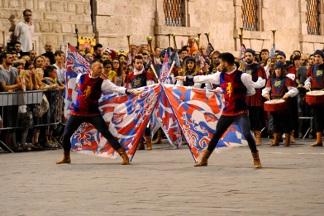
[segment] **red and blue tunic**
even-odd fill
[[[286,77],[280,77],[272,78],[268,79],[266,86],[267,87],[271,87],[271,99],[278,99],[283,97],[288,91],[288,87],[296,87],[296,86],[295,82],[291,79],[285,76]]]
[[[139,88],[145,86],[147,86],[147,81],[149,80],[153,80],[154,82],[154,78],[153,76],[150,72],[144,71],[141,74],[135,75],[135,73],[133,72],[127,76],[126,81],[127,84],[130,83],[132,88]],[[126,85],[126,89],[127,88],[130,86]]]
[[[234,116],[239,115],[243,113],[248,113],[248,107],[246,101],[247,88],[245,86],[241,80],[241,76],[243,72],[242,72],[238,70],[230,74],[225,73],[227,72],[221,72],[220,79],[220,86],[222,89],[224,96],[225,102],[225,106],[223,110],[222,115],[227,116]]]
[[[71,115],[80,116],[84,116],[86,117],[100,115],[99,109],[98,106],[98,101],[101,96],[102,92],[101,87],[103,80],[100,76],[93,78],[90,77],[89,74],[84,74],[80,76],[78,93],[75,104],[74,105],[73,112],[72,110]]]
[[[324,88],[324,64],[319,64],[321,65],[314,65],[308,69],[306,76],[307,80],[310,76],[312,78],[311,81],[311,85],[314,90],[319,90]]]
[[[292,65],[289,65],[287,64],[283,67],[287,70],[287,74],[291,74],[295,75],[295,79],[297,76],[297,72],[296,68]]]
[[[257,82],[259,78],[260,77],[266,80],[267,78],[266,73],[264,69],[261,65],[253,63],[254,64],[248,65],[244,65],[245,69],[245,73],[247,73],[251,75],[254,82]],[[247,96],[247,105],[250,106],[263,106],[262,96],[261,93],[262,93],[262,89],[256,89],[256,91],[255,95],[251,96]]]

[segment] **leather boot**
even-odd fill
[[[271,142],[270,146],[279,146],[278,135],[278,133],[274,133],[273,135],[274,139],[272,143]]]
[[[144,141],[144,137],[142,137],[140,142],[137,148],[137,150],[145,150]]]
[[[292,130],[290,134],[290,141],[291,143],[295,143],[296,142],[294,138],[294,130]]]
[[[201,159],[199,163],[198,161],[198,163],[194,165],[194,167],[201,166],[207,166],[208,164],[208,159],[210,156],[212,152],[213,151],[211,151],[207,149],[206,148]]]
[[[256,145],[261,145],[261,131],[255,131]]]
[[[152,143],[152,137],[150,136],[146,136],[147,150],[152,150],[152,146],[151,141]]]
[[[62,160],[56,162],[56,164],[69,163],[71,163],[70,155],[70,151],[64,151],[64,156]]]
[[[285,133],[285,137],[286,135],[284,146],[289,147],[290,145],[290,137],[291,137],[289,133]]]
[[[187,145],[186,139],[185,139],[183,135],[182,136],[182,145]]]
[[[254,153],[252,152],[251,151],[254,161],[254,168],[262,168],[262,167],[259,156],[259,152]]]
[[[163,131],[162,130],[158,130],[157,138],[156,141],[153,142],[153,144],[159,144],[163,143]]]
[[[283,142],[283,138],[282,135],[283,135],[281,131],[279,134],[278,132],[278,142]]]
[[[117,151],[118,153],[123,159],[122,165],[128,165],[129,163],[129,159],[125,151],[125,148],[119,148]]]
[[[323,146],[322,137],[322,132],[317,132],[316,135],[317,139],[315,143],[310,145],[313,147],[316,146]]]

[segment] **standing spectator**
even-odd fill
[[[22,57],[23,61],[24,59],[26,63],[29,62],[31,62],[31,60],[29,56],[26,55]]]
[[[23,86],[21,84],[19,80],[17,69],[13,67],[11,67],[13,61],[12,56],[12,54],[2,53],[1,58],[3,64],[3,68],[0,68],[0,79],[1,91],[7,91],[11,93],[16,90],[23,90]],[[5,127],[15,127],[17,123],[17,120],[18,106],[6,106],[4,110],[4,122],[6,123]],[[12,130],[8,130],[5,136],[5,142],[8,146],[8,147],[12,149],[16,149],[17,147],[15,141],[14,141],[12,146],[12,142],[14,131]]]
[[[43,69],[44,67],[44,61],[45,63],[44,58],[43,56],[37,56],[34,61],[34,64],[35,68],[39,68]]]
[[[311,54],[309,57],[309,67],[308,68],[313,66],[315,61],[315,58],[314,54]]]
[[[207,46],[202,45],[200,48],[200,52],[202,56],[209,57],[204,55],[206,55],[207,48],[205,47]]]
[[[160,60],[159,55],[161,51],[162,50],[158,47],[157,46],[154,50],[154,57],[155,63],[154,61],[155,65],[161,63]]]
[[[269,58],[269,50],[267,49],[262,49],[260,53],[260,65],[264,67],[265,67]]]
[[[104,69],[101,75],[101,76],[103,79],[107,79],[107,77],[110,81],[111,80],[116,86],[117,80],[116,72],[112,70],[113,66],[113,63],[109,60],[107,60],[103,62]]]
[[[16,25],[14,32],[14,39],[17,39],[21,44],[21,50],[26,53],[32,50],[32,36],[34,32],[34,25],[32,25],[31,18],[32,18],[32,14],[31,10],[27,9],[23,12],[24,20]]]
[[[37,55],[36,51],[34,50],[29,51],[29,54],[28,54],[30,58],[30,61],[33,62]]]
[[[87,53],[85,56],[85,58],[89,60],[91,63],[93,61],[94,57],[92,53]]]
[[[64,59],[64,55],[63,51],[58,50],[58,51],[55,52],[55,57],[56,63],[54,65],[56,68],[57,75],[58,79],[62,82],[64,82],[65,78],[64,76],[65,74],[66,69],[65,68]]]
[[[53,51],[52,53],[53,48],[51,43],[49,42],[46,43],[44,48],[46,52],[42,54],[44,56],[49,58],[50,60],[50,64],[55,64],[55,57]]]

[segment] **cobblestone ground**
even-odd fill
[[[187,147],[183,146],[176,151],[166,143],[154,146],[154,151],[137,151],[132,164],[128,166],[121,166],[121,157],[115,160],[72,153],[72,164],[56,165],[54,162],[62,158],[62,150],[7,154],[0,154],[0,160],[1,176],[0,215],[141,215],[324,215],[323,169],[324,161],[324,147],[310,147],[311,140],[304,141],[300,140],[289,148],[281,146],[277,147],[269,147],[270,139],[263,139],[263,145],[259,147],[263,169],[259,170],[254,169],[252,157],[247,147],[235,148],[218,154],[214,153],[210,158],[208,167],[193,168],[194,162]]]

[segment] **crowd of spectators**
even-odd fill
[[[10,46],[0,49],[0,91],[12,93],[18,91],[25,91],[44,90],[43,100],[41,104],[30,104],[17,106],[1,107],[1,127],[5,128],[18,127],[20,128],[1,131],[1,141],[14,151],[25,151],[38,150],[44,148],[58,148],[57,141],[61,141],[64,119],[62,112],[62,93],[64,88],[65,70],[65,53],[59,49],[54,52],[54,49],[51,42],[46,42],[44,48],[45,52],[41,54],[32,49],[31,42],[31,35],[33,34],[34,28],[31,22],[32,12],[29,10],[24,10],[24,21],[17,24],[14,34],[14,38]],[[127,75],[132,71],[133,67],[131,63],[133,58],[137,55],[143,55],[145,70],[155,74],[149,62],[153,61],[154,67],[158,77],[159,76],[166,51],[167,50],[157,47],[153,50],[146,44],[137,45],[131,44],[128,53],[122,49],[115,51],[108,48],[104,49],[104,45],[98,44],[94,47],[94,53],[88,53],[84,50],[79,50],[81,54],[90,61],[101,59],[103,62],[104,69],[102,75],[114,82],[117,86],[124,86]],[[306,92],[303,88],[308,68],[314,64],[314,55],[306,55],[297,50],[292,53],[288,59],[269,59],[269,50],[264,49],[254,55],[254,61],[260,63],[270,74],[273,61],[283,61],[294,66],[297,72],[296,83],[299,89],[298,104],[297,104],[299,116],[310,116],[309,109],[304,99]],[[187,45],[178,50],[180,62],[180,66],[174,68],[173,74],[185,75],[188,69],[187,60],[189,59],[195,63],[194,67],[199,69],[199,73],[208,74],[215,73],[219,68],[218,56],[220,55],[220,51],[214,51],[209,56],[205,56],[207,50],[206,46],[201,46],[198,51],[195,45],[195,41],[190,37]],[[299,123],[296,127],[296,136],[301,137],[309,127],[309,123],[303,124]],[[200,69],[195,60],[198,52],[205,58],[205,66]],[[52,123],[50,127],[38,125],[46,125]],[[240,67],[240,63],[236,62],[237,66]],[[207,86],[201,86],[202,89]]]

